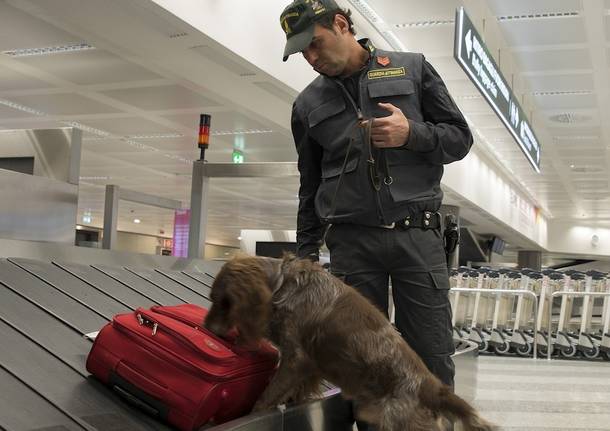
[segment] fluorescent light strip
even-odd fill
[[[101,137],[109,137],[111,133],[98,129],[76,122],[64,121],[59,121],[63,124],[83,130]]]
[[[383,19],[379,16],[367,2],[363,0],[349,0],[350,3],[364,16],[374,25],[384,23]]]
[[[15,49],[13,50],[2,51],[2,54],[15,58],[19,57],[38,56],[73,52],[96,49],[96,48],[86,43],[57,46],[34,48]]]
[[[460,100],[474,100],[481,99],[484,97],[480,95],[462,95],[464,96],[459,96],[455,97],[455,99]]]
[[[2,105],[24,112],[40,116],[47,116],[48,114],[44,112],[36,110],[32,108],[12,102],[8,100],[4,99],[0,99],[0,105]]]
[[[560,140],[570,141],[575,140],[599,140],[599,136],[591,135],[579,135],[575,136],[557,136],[553,139]]]
[[[559,18],[563,18],[579,16],[581,14],[575,10],[571,12],[545,13],[539,14],[531,14],[515,15],[501,16],[497,17],[497,21],[504,21],[525,20],[538,19]]]
[[[80,176],[79,179],[87,181],[88,180],[109,180],[113,177],[105,176]]]
[[[145,134],[140,135],[126,136],[127,139],[164,139],[181,138],[185,136],[184,134],[175,133],[171,133],[163,134],[159,133],[161,134],[155,134],[143,135]]]
[[[348,0],[369,22],[382,36],[395,51],[406,51],[405,47],[395,34],[391,31],[384,28],[384,21],[365,0]]]
[[[537,92],[531,93],[535,96],[556,96],[577,95],[589,95],[593,94],[593,92],[588,90],[578,90],[576,91],[565,91]]]
[[[423,21],[413,22],[407,23],[395,24],[395,27],[399,28],[428,27],[446,25],[451,25],[456,22],[453,20],[433,20],[429,21]]]
[[[212,137],[213,136],[236,135],[258,134],[262,134],[273,133],[273,130],[246,129],[248,130],[225,131],[221,131],[211,132]]]
[[[388,30],[381,31],[382,35],[394,50],[403,52],[406,51],[406,48],[398,38],[393,32]]]
[[[146,150],[158,153],[162,150],[135,141],[128,138],[116,136],[108,132],[73,121],[59,121],[60,123],[83,130],[98,136],[99,138],[84,139],[89,140],[116,139],[126,142],[129,145],[139,149]],[[49,116],[49,114],[41,111],[3,99],[0,99],[0,104],[18,110],[40,116]],[[251,130],[247,131],[227,132],[223,133],[228,135],[235,134],[267,133],[271,133],[271,130]],[[164,156],[171,159],[180,161],[187,164],[191,164],[194,160],[189,160],[182,157],[167,153],[163,153]]]

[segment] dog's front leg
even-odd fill
[[[269,409],[285,402],[290,398],[296,395],[303,398],[306,394],[303,392],[313,385],[309,384],[313,379],[313,371],[304,354],[297,345],[292,344],[288,345],[280,346],[281,358],[280,364],[276,373],[254,407],[254,411]]]
[[[252,411],[258,411],[272,408],[286,401],[290,396],[295,384],[295,377],[298,376],[296,364],[288,358],[283,358],[274,376],[265,390],[259,398]]]

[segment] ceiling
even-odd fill
[[[213,137],[205,159],[211,162],[230,162],[233,147],[243,148],[246,162],[297,160],[289,129],[290,104],[297,92],[146,0],[91,2],[56,0],[52,6],[41,0],[0,0],[0,51],[87,43],[97,48],[78,52],[14,58],[0,53],[0,144],[3,129],[66,127],[75,123],[84,130],[79,207],[79,222],[85,213],[92,215],[92,226],[102,227],[105,184],[114,184],[133,190],[182,201],[189,207],[192,160],[197,159],[196,136],[199,112],[211,113]],[[442,76],[476,133],[477,144],[496,160],[496,168],[503,170],[551,218],[610,222],[609,154],[610,132],[610,0],[491,0],[479,3],[488,10],[477,12],[497,20],[485,37],[503,37],[511,52],[499,55],[514,60],[518,73],[509,78],[527,110],[543,149],[541,174],[536,173],[495,114],[453,59],[454,10],[466,2],[455,0],[368,0],[370,5],[409,50],[422,51]],[[237,246],[240,229],[295,229],[298,179],[217,179],[212,179],[208,242]],[[119,213],[119,230],[169,236],[173,228],[173,212],[124,202]],[[499,234],[518,246],[532,246],[530,242],[449,192],[447,203],[460,203],[473,230]]]

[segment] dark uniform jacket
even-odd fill
[[[298,166],[300,173],[299,207],[297,221],[297,255],[302,256],[317,252],[327,223],[352,223],[372,226],[386,224],[425,211],[438,211],[443,196],[440,185],[444,164],[462,159],[468,152],[473,142],[467,123],[452,99],[439,75],[421,54],[377,50],[366,40],[360,41],[371,53],[369,62],[360,75],[356,91],[358,100],[351,96],[340,79],[320,75],[300,93],[293,105],[292,130],[298,154]],[[402,110],[410,124],[410,134],[406,144],[399,148],[370,150],[362,128],[357,127],[358,118],[386,117],[391,113],[378,106],[379,102],[392,104]],[[374,155],[377,169],[383,178],[379,191],[373,186],[369,164],[370,152]]]

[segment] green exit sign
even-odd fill
[[[237,150],[233,150],[232,157],[233,163],[238,164],[244,163],[245,158],[243,153],[241,151]]]

